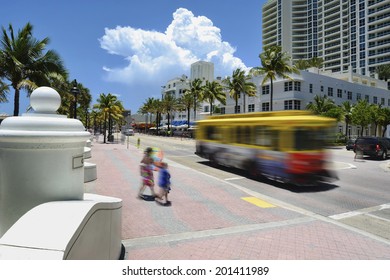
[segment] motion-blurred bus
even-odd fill
[[[334,131],[335,123],[334,119],[316,116],[307,111],[295,110],[291,111],[263,112],[241,114],[232,114],[213,116],[197,122],[196,137],[196,154],[203,158],[209,159],[211,163],[246,170],[251,177],[263,176],[271,179],[298,185],[311,185],[321,181],[334,181],[338,177],[327,168],[328,160],[325,148],[329,140],[330,133]]]

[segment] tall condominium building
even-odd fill
[[[289,1],[275,0],[269,0],[263,7],[262,15],[263,21],[262,25],[263,35],[262,41],[263,47],[278,45],[291,56],[293,60],[308,59],[315,57],[320,57],[324,59],[323,70],[329,70],[333,72],[347,72],[350,66],[353,72],[365,75],[372,75],[376,67],[383,64],[390,64],[390,0],[293,0]]]

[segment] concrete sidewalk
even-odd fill
[[[172,202],[170,207],[159,206],[155,201],[145,201],[136,198],[140,183],[139,164],[143,151],[130,144],[128,150],[126,143],[103,144],[94,140],[92,148],[92,157],[89,161],[97,164],[97,180],[85,184],[85,191],[105,195],[121,198],[123,202],[122,239],[127,251],[128,259],[142,260],[147,259],[207,260],[211,259],[226,260],[242,259],[247,260],[265,259],[274,260],[347,260],[390,259],[390,241],[365,233],[326,217],[303,211],[235,185],[231,182],[218,179],[191,169],[167,159],[172,177],[172,190],[169,197]],[[172,145],[181,139],[172,139]]]

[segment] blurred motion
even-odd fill
[[[213,116],[197,122],[196,140],[196,154],[203,158],[209,159],[212,163],[246,170],[251,177],[263,176],[275,180],[298,185],[311,185],[321,181],[333,181],[338,178],[334,173],[327,169],[328,156],[325,150],[336,123],[334,119],[311,115],[310,112],[298,110],[290,111],[267,112]]]
[[[156,147],[151,147],[152,151],[150,155],[153,160],[154,164],[154,170],[156,170],[160,167],[164,157],[164,153],[160,148]]]

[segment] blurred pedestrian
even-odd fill
[[[152,157],[151,156],[153,149],[149,147],[145,149],[143,158],[142,158],[140,167],[141,179],[141,185],[138,193],[138,197],[140,198],[144,198],[143,193],[146,187],[149,187],[153,196],[155,197],[156,195],[154,191],[154,177],[153,173],[154,165],[154,161]]]
[[[167,205],[171,203],[168,199],[168,193],[170,192],[171,180],[170,182],[171,177],[170,173],[168,170],[168,165],[165,161],[160,164],[159,172],[158,185],[160,189],[160,192],[159,199],[161,203],[165,198],[165,200],[164,204]],[[160,202],[159,201],[155,200],[158,202]]]

